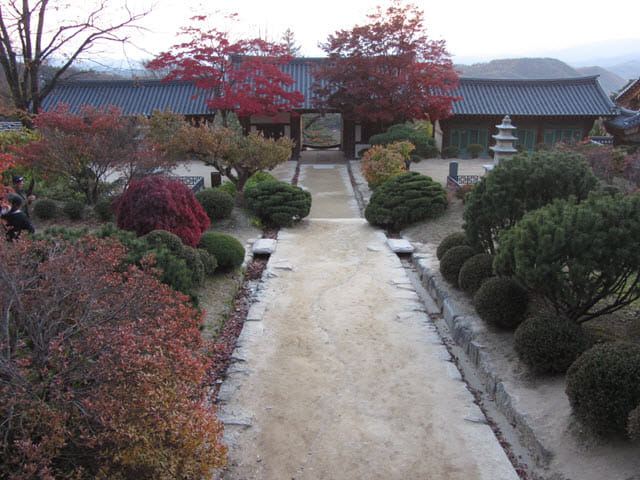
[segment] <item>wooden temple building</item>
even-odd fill
[[[525,150],[532,150],[537,143],[553,144],[560,141],[579,140],[586,137],[597,117],[614,118],[614,105],[601,88],[596,76],[563,79],[529,80],[461,78],[457,90],[451,91],[450,95],[462,98],[453,104],[452,115],[435,122],[436,143],[440,149],[453,144],[464,154],[468,145],[476,143],[483,145],[487,154],[497,127],[504,115],[509,115],[517,129],[515,134]],[[108,105],[119,106],[125,115],[152,115],[155,110],[169,110],[193,119],[211,119],[215,113],[206,105],[207,92],[198,88],[191,82],[146,80],[112,80],[60,82],[43,101],[41,109],[48,111],[60,103],[69,105],[72,111],[80,111],[83,106],[91,105],[98,108]],[[271,136],[285,135],[295,141],[294,159],[298,156],[303,147],[301,114],[319,112],[318,99],[313,96],[311,89],[314,79],[311,73],[313,66],[323,59],[297,58],[281,68],[293,78],[294,84],[289,88],[300,91],[305,97],[303,104],[292,112],[282,113],[274,117],[251,117],[239,118],[245,131],[260,130]],[[380,125],[350,122],[343,119],[340,147],[349,158],[354,158],[360,148],[367,145],[370,136],[380,131]]]

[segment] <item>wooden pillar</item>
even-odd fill
[[[250,130],[250,117],[244,116],[246,117],[239,117],[238,120],[242,128],[243,134],[243,135],[247,136],[249,134]]]
[[[349,159],[355,159],[355,122],[349,120],[345,120],[343,116],[342,127],[342,149],[345,155]]]
[[[544,124],[545,126],[544,120],[540,120],[537,122],[536,131],[536,138],[534,146],[534,149],[536,145],[544,143]]]
[[[294,146],[292,154],[292,160],[299,160],[303,142],[302,129],[302,115],[295,115],[291,114],[290,118],[291,138],[294,142]]]

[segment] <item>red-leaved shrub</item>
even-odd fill
[[[139,181],[131,183],[129,187],[114,204],[119,229],[133,231],[139,236],[146,234],[154,230],[166,230],[179,236],[186,245],[197,247],[201,236],[208,228],[210,220],[190,189],[180,181],[168,178],[164,176],[157,175],[144,178]]]
[[[206,397],[205,379],[209,365],[200,333],[201,313],[190,306],[187,297],[171,290],[144,269],[124,264],[125,249],[117,242],[86,237],[74,243],[61,241],[0,243],[0,368],[0,478],[27,479],[73,478],[79,480],[100,479],[152,478],[161,480],[206,478],[225,464],[226,448],[222,443],[222,427]]]

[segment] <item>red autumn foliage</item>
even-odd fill
[[[304,102],[304,96],[299,92],[288,89],[294,82],[291,76],[281,71],[280,66],[287,63],[293,58],[289,54],[286,45],[271,43],[259,38],[244,40],[232,41],[228,32],[215,29],[204,29],[199,26],[182,27],[180,33],[191,40],[173,46],[170,52],[164,52],[146,65],[153,70],[169,69],[170,73],[165,77],[166,81],[177,79],[194,82],[196,86],[204,90],[203,94],[209,107],[221,111],[224,120],[228,112],[234,111],[240,116],[260,115],[273,116],[280,112],[287,112]],[[199,16],[192,18],[193,22],[204,22],[206,17]]]
[[[448,116],[455,98],[446,93],[456,86],[458,78],[445,47],[445,41],[430,41],[423,26],[423,13],[414,5],[401,6],[396,0],[385,12],[379,6],[375,14],[369,14],[370,23],[347,30],[341,30],[330,36],[322,47],[328,56],[328,61],[322,63],[314,70],[315,82],[313,88],[318,97],[327,100],[327,106],[341,111],[345,118],[356,121],[367,121],[387,123],[402,123],[411,119],[424,119],[427,114],[431,121]]]
[[[118,243],[86,237],[75,243],[25,241],[0,245],[0,359],[0,477],[18,480],[72,478],[80,480],[146,478],[165,480],[205,478],[224,465],[227,449],[221,444],[222,426],[206,399],[203,384],[209,367],[199,329],[202,320],[201,313],[189,306],[187,297],[172,291],[147,271],[123,264],[124,250]]]
[[[83,108],[80,114],[73,114],[67,105],[59,105],[55,110],[37,115],[34,122],[41,138],[18,148],[17,155],[27,165],[41,172],[46,176],[57,178],[61,176],[74,184],[77,189],[85,195],[89,203],[95,203],[106,178],[110,173],[117,172],[128,182],[133,178],[140,177],[158,168],[168,168],[175,163],[153,144],[144,140],[140,133],[140,127],[135,118],[122,116],[119,107],[107,106],[100,110],[92,107]]]
[[[632,153],[622,148],[592,143],[589,139],[574,145],[570,145],[559,143],[554,146],[554,150],[574,151],[583,155],[586,161],[590,166],[593,172],[599,179],[607,184],[614,185],[618,187],[627,193],[636,193],[640,187],[640,150]]]
[[[166,230],[179,236],[186,245],[197,247],[202,235],[208,228],[210,220],[190,189],[180,181],[159,175],[153,175],[131,183],[114,205],[116,211],[117,225],[120,229],[132,231],[141,236],[154,230]]]

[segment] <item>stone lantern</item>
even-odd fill
[[[496,145],[489,148],[494,152],[494,165],[498,165],[500,160],[510,158],[518,151],[514,147],[514,142],[519,139],[512,132],[517,129],[511,123],[510,117],[507,114],[503,119],[501,124],[496,126],[499,134],[491,136],[496,140]]]

